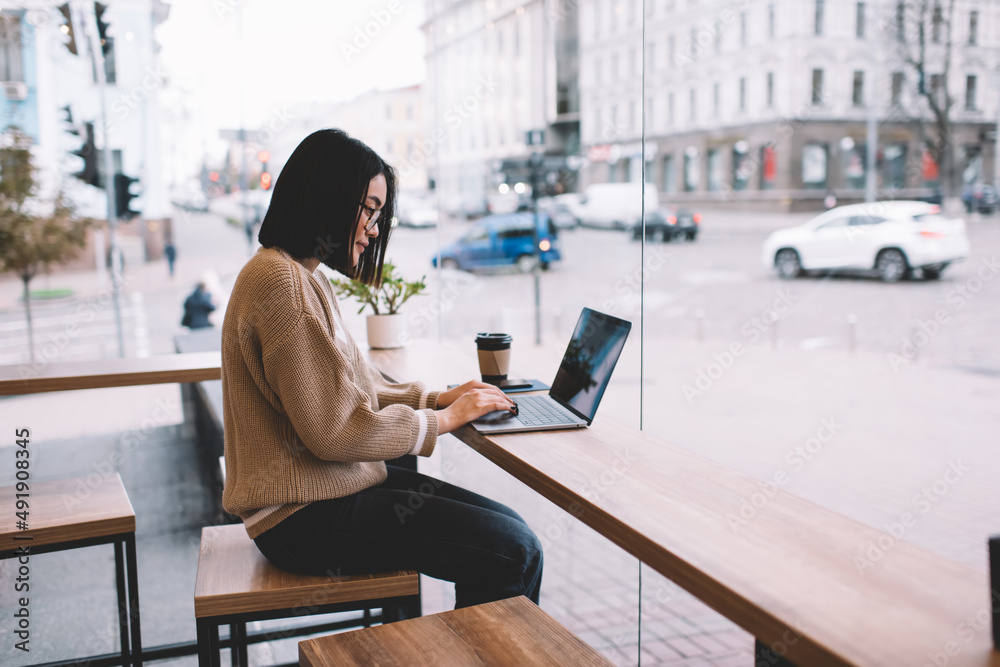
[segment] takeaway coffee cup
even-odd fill
[[[506,379],[509,370],[512,336],[501,333],[479,333],[476,338],[479,364],[483,382],[497,384],[501,381]]]

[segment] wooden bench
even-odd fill
[[[136,521],[132,507],[118,473],[105,477],[93,476],[36,483],[31,482],[19,488],[15,485],[0,488],[0,506],[5,510],[0,517],[0,559],[28,559],[39,554],[113,543],[115,555],[120,651],[118,656],[95,656],[79,659],[86,663],[100,661],[104,664],[142,665],[142,653],[135,536]],[[23,529],[15,512],[17,499],[27,500],[26,521],[27,529]],[[20,560],[20,565],[26,565],[29,560]]]
[[[230,625],[230,639],[226,645],[233,649],[234,664],[247,666],[247,644],[256,641],[266,641],[297,635],[301,632],[246,634],[246,622],[261,620],[360,610],[366,612],[363,621],[366,626],[379,621],[392,621],[419,614],[419,576],[417,572],[407,571],[339,577],[294,575],[276,568],[262,555],[241,525],[203,527],[194,598],[200,665],[220,665],[220,644],[218,629],[220,625]],[[306,628],[309,634],[359,625],[357,620],[351,620]],[[382,616],[371,614],[370,609],[383,608]]]
[[[554,667],[608,667],[611,663],[525,597],[516,597],[367,629],[342,633],[305,641],[299,643],[299,664],[303,667],[338,667],[344,665],[376,664],[386,667],[427,667],[471,665],[507,665],[515,667],[548,665]]]

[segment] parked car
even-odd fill
[[[994,186],[982,182],[968,185],[963,188],[962,199],[968,213],[977,212],[983,214],[990,214],[997,210],[1000,200],[1000,194]]]
[[[625,183],[601,183],[588,186],[577,210],[577,215],[581,226],[621,229],[631,229],[635,222],[641,219],[641,213],[643,209],[643,196],[645,200],[645,210],[651,211],[659,208],[658,194],[654,185],[646,182],[644,189],[638,182]]]
[[[792,278],[811,270],[875,272],[884,282],[895,282],[910,274],[913,269],[921,269],[924,278],[936,280],[950,263],[967,258],[970,249],[963,219],[948,219],[937,205],[916,201],[893,201],[849,205],[834,208],[799,226],[776,231],[765,240],[762,251],[762,260],[766,268],[776,268],[780,278]]]
[[[436,226],[439,218],[437,204],[433,196],[402,193],[398,201],[398,224],[403,227],[414,228],[432,228]]]
[[[579,195],[572,193],[568,193],[549,197],[539,198],[537,202],[539,210],[546,212],[557,229],[572,229],[577,226],[578,220],[575,207],[579,206]]]
[[[701,222],[701,215],[684,208],[673,208],[666,210],[657,210],[647,214],[645,224],[645,234],[647,239],[668,242],[685,239],[691,241],[696,240]],[[632,226],[632,239],[637,240],[643,235],[643,227],[640,219]]]
[[[537,261],[541,261],[541,268],[548,269],[552,262],[561,260],[560,247],[556,228],[547,214],[515,213],[506,215],[491,215],[479,220],[457,241],[440,249],[439,254],[442,268],[449,268],[465,270],[508,265],[516,265],[523,273],[533,270]],[[432,266],[438,266],[438,255],[432,258]],[[536,240],[538,251],[536,255]]]

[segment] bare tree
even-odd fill
[[[29,283],[40,271],[75,257],[86,242],[86,231],[93,221],[77,217],[74,210],[60,193],[52,200],[43,200],[36,195],[35,169],[32,163],[29,138],[14,129],[6,135],[6,144],[0,150],[0,273],[13,272],[19,276],[23,284],[23,295],[28,334],[30,363],[35,361]]]
[[[896,0],[892,8],[893,16],[891,24],[900,59],[915,75],[919,98],[925,103],[930,115],[927,125],[930,131],[924,133],[924,143],[934,161],[938,166],[944,195],[949,197],[955,194],[957,173],[954,151],[954,129],[951,114],[956,100],[949,91],[954,47],[953,22],[955,15],[955,0]],[[924,107],[921,103],[919,114],[922,123],[925,116]]]

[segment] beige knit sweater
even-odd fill
[[[438,393],[426,391],[421,383],[390,384],[367,362],[349,334],[344,333],[348,345],[338,346],[335,340],[336,299],[312,273],[281,250],[262,248],[248,261],[236,280],[222,326],[222,369],[226,479],[223,497],[224,509],[241,517],[251,538],[256,537],[308,503],[352,494],[383,482],[387,475],[384,461],[409,453],[430,456],[435,446],[438,429],[436,412]]]

